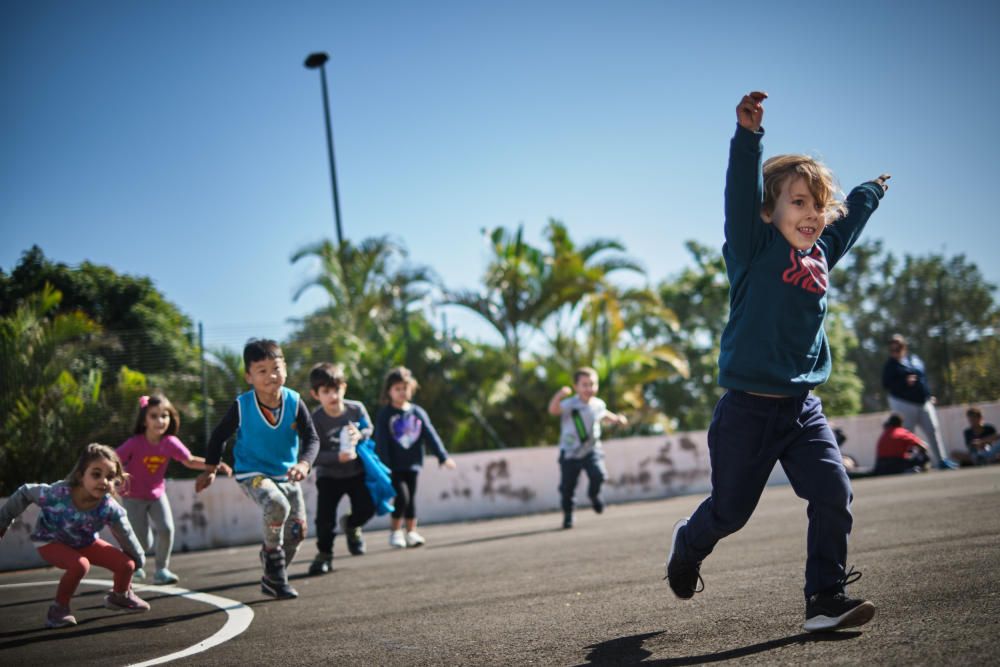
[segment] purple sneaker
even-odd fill
[[[51,628],[59,628],[77,625],[77,621],[70,611],[70,607],[65,607],[57,603],[53,603],[48,610],[46,620],[46,627]]]
[[[127,592],[123,593],[112,591],[105,597],[104,606],[109,609],[120,611],[133,612],[144,612],[150,610],[150,605],[135,594],[130,587]]]

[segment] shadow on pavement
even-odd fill
[[[111,624],[90,628],[83,627],[112,617],[125,618],[136,618],[131,615],[126,616],[119,613],[107,614],[101,616],[81,619],[74,628],[54,629],[40,628],[0,634],[0,637],[23,637],[12,641],[0,642],[0,651],[35,643],[78,638],[131,629],[151,629],[214,614],[225,613],[223,609],[213,608],[202,611],[129,622]],[[40,616],[39,625],[44,620]]]
[[[437,550],[447,548],[516,538],[556,532],[563,532],[562,527],[552,527],[518,532],[486,536],[472,539],[441,543],[437,542],[433,542],[432,549]]]
[[[642,645],[647,639],[663,634],[663,631],[623,637],[588,646],[591,650],[586,657],[587,662],[582,665],[651,665],[657,667],[678,667],[719,662],[766,652],[789,645],[828,641],[842,641],[856,638],[863,634],[859,631],[848,631],[821,633],[800,633],[792,636],[751,645],[712,653],[681,657],[646,661],[653,653]]]

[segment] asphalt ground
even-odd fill
[[[260,595],[257,546],[174,555],[171,568],[182,577],[178,586],[245,603],[255,614],[246,630],[220,644],[171,664],[202,665],[691,665],[716,663],[794,665],[1000,665],[1000,466],[910,476],[854,480],[854,525],[848,562],[864,575],[848,592],[872,600],[878,608],[874,621],[860,629],[823,634],[805,634],[802,592],[806,527],[805,504],[787,487],[769,487],[748,526],[719,544],[702,569],[706,590],[688,602],[674,598],[662,577],[672,523],[698,506],[700,495],[611,506],[601,516],[580,508],[575,529],[562,531],[560,514],[422,527],[427,547],[391,550],[384,531],[368,533],[368,555],[352,558],[338,536],[334,572],[317,578],[304,574],[315,550],[310,539],[290,569],[301,598],[277,602]],[[104,610],[100,585],[82,585],[72,604],[80,625],[52,631],[42,627],[60,570],[40,569],[0,574],[0,665],[118,665],[156,659],[198,644],[227,626],[228,615],[217,607],[150,587],[139,593],[153,605],[150,613],[130,615]],[[87,578],[109,579],[111,574],[95,567]]]

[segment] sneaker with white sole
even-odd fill
[[[418,533],[414,530],[407,532],[405,536],[406,546],[410,548],[420,547],[426,543],[426,540]]]
[[[146,602],[137,596],[130,587],[126,592],[122,593],[112,591],[105,597],[104,604],[106,608],[119,611],[134,612],[144,612],[150,610],[150,605]]]
[[[49,607],[46,618],[46,627],[51,628],[59,628],[77,625],[76,618],[72,615],[69,607],[65,607],[57,603],[53,603]]]
[[[167,568],[161,568],[154,573],[153,582],[156,585],[169,585],[177,583],[179,581],[179,577]]]
[[[845,594],[843,587],[858,580],[861,576],[861,572],[856,572],[852,569],[837,584],[833,589],[810,596],[806,604],[806,620],[803,627],[808,632],[829,631],[860,626],[869,622],[875,616],[875,606],[870,601],[850,598]]]
[[[665,576],[671,589],[679,599],[690,599],[697,593],[704,590],[704,583],[700,575],[700,562],[682,561],[676,554],[678,550],[677,545],[680,531],[688,522],[689,518],[683,518],[676,522],[674,526],[671,541],[671,548],[665,566]]]
[[[137,568],[133,574],[133,580],[143,580],[146,578],[146,574],[143,568]]]
[[[389,546],[395,548],[406,548],[407,544],[406,538],[402,530],[390,531],[389,540]]]

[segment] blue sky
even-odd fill
[[[352,240],[387,234],[405,244],[413,261],[431,266],[450,287],[475,287],[487,259],[480,229],[521,224],[535,241],[550,216],[567,222],[574,238],[617,237],[646,267],[650,281],[659,281],[689,265],[685,239],[721,246],[722,190],[727,146],[742,93],[767,89],[765,151],[816,153],[832,167],[845,189],[889,170],[893,187],[866,231],[899,253],[965,253],[993,283],[1000,283],[996,218],[998,81],[1000,12],[994,2],[556,2],[233,2],[227,1],[69,2],[4,0],[0,5],[0,267],[9,271],[26,248],[38,243],[51,259],[73,264],[88,260],[149,277],[189,316],[205,323],[209,340],[237,344],[249,335],[283,335],[288,321],[324,302],[318,289],[293,302],[292,294],[314,267],[288,262],[295,248],[334,233],[319,76],[301,65],[309,51],[326,50],[344,234]],[[486,334],[472,319],[449,311],[449,320],[475,336]]]

